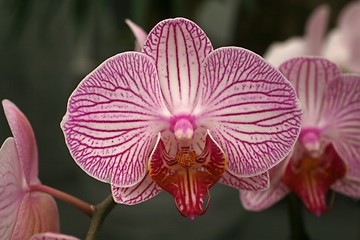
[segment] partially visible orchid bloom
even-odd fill
[[[45,232],[47,233],[40,233],[35,235],[30,238],[30,240],[80,240],[77,238],[72,236],[61,234],[54,233],[50,232]]]
[[[262,190],[268,187],[268,170],[284,159],[298,137],[302,113],[293,87],[280,72],[265,62],[260,56],[242,48],[230,47],[213,50],[211,43],[201,28],[189,20],[182,18],[175,18],[159,22],[148,35],[141,52],[124,52],[108,59],[86,77],[79,85],[70,97],[66,114],[61,124],[69,150],[77,164],[92,177],[111,184],[114,200],[119,203],[131,205],[146,201],[164,190],[174,196],[176,206],[181,214],[192,218],[205,212],[209,202],[209,189],[218,182],[240,189],[255,190]]]
[[[322,55],[323,44],[324,42],[324,37],[327,29],[328,21],[330,10],[328,5],[320,5],[312,12],[308,19],[306,23],[304,37],[293,37],[283,42],[277,42],[271,45],[268,50],[264,55],[264,58],[274,65],[278,67],[284,62],[292,58],[297,57],[309,55],[310,56]]]
[[[34,134],[31,126],[24,114],[11,102],[4,99],[2,103],[4,108],[6,117],[11,129],[13,136],[5,140],[0,150],[0,239],[29,239],[33,234],[46,231],[59,232],[59,218],[56,204],[53,198],[48,194],[35,191],[32,191],[32,187],[41,184],[38,178],[38,158],[37,147]]]
[[[321,5],[315,9],[308,19],[306,24],[304,37],[294,37],[284,42],[272,44],[264,55],[264,58],[276,66],[294,57],[306,56],[321,56],[337,64],[343,71],[360,73],[360,32],[359,28],[360,20],[360,0],[352,2],[345,6],[338,19],[338,26],[327,35],[326,34],[330,10],[328,5]]]
[[[342,10],[338,19],[338,26],[333,30],[330,33],[325,44],[324,51],[324,57],[338,64],[344,71],[360,73],[360,32],[359,28],[360,22],[360,0],[354,1],[345,6],[343,10]]]
[[[259,211],[269,207],[281,199],[291,191],[295,192],[302,200],[308,210],[317,215],[329,209],[326,205],[326,193],[330,189],[354,198],[360,198],[360,75],[350,74],[341,74],[339,68],[331,62],[322,58],[308,57],[290,59],[280,66],[280,70],[294,85],[297,93],[304,106],[304,114],[300,136],[292,152],[287,159],[274,168],[270,170],[270,188],[263,192],[241,191],[241,198],[245,209]]]
[[[142,49],[144,45],[145,41],[147,37],[147,33],[140,27],[136,24],[130,20],[128,19],[125,20],[126,23],[129,27],[133,33],[135,37],[135,48],[134,46],[135,51],[140,52]]]

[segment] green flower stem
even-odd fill
[[[290,227],[290,240],[311,240],[306,232],[303,215],[303,208],[302,203],[298,197],[293,193],[290,193],[288,197],[288,208]]]
[[[94,240],[96,239],[98,234],[105,219],[110,212],[116,205],[116,204],[113,199],[112,195],[111,193],[108,197],[99,204],[95,206],[95,210],[93,214],[88,232],[86,238],[86,240]]]
[[[85,214],[89,216],[90,217],[92,217],[95,211],[95,206],[92,205],[86,202],[71,195],[61,191],[45,185],[39,184],[30,187],[30,191],[36,191],[46,193],[73,206],[77,208]]]

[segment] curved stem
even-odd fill
[[[108,197],[99,204],[95,206],[95,210],[93,214],[88,232],[86,238],[86,240],[92,240],[96,239],[98,234],[105,219],[109,213],[116,205],[116,204],[113,199],[112,195],[111,193]]]
[[[36,191],[46,193],[73,206],[77,208],[84,213],[90,217],[92,217],[95,211],[95,207],[92,205],[82,200],[71,195],[56,189],[52,188],[52,187],[40,184],[38,184],[30,187],[30,191]]]
[[[306,232],[303,215],[303,210],[302,203],[298,197],[293,193],[290,193],[288,197],[288,208],[290,227],[290,240],[311,240]]]

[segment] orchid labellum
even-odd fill
[[[38,178],[38,158],[37,147],[34,134],[30,124],[24,115],[14,104],[7,100],[3,100],[3,105],[6,117],[10,126],[13,136],[5,140],[0,150],[0,239],[29,239],[33,234],[46,231],[59,232],[59,218],[56,204],[53,198],[48,194],[36,191],[32,191],[32,188],[41,184]]]
[[[317,215],[319,215],[330,207],[326,206],[326,193],[330,189],[351,197],[360,198],[360,75],[342,75],[338,67],[330,61],[321,58],[309,57],[302,57],[289,60],[280,66],[280,70],[293,84],[304,107],[304,114],[301,132],[298,140],[292,152],[283,163],[270,170],[270,188],[263,192],[241,191],[241,198],[246,209],[253,210],[262,210],[272,205],[281,199],[290,191],[295,192],[302,200],[309,211]]]
[[[242,48],[230,47],[213,50],[211,43],[203,31],[195,23],[183,18],[165,20],[157,24],[148,35],[141,52],[124,52],[108,59],[86,77],[79,85],[70,97],[66,114],[61,124],[69,150],[78,165],[87,173],[97,179],[111,184],[113,196],[116,202],[126,204],[137,204],[153,197],[163,190],[174,196],[176,206],[182,215],[192,218],[205,212],[209,201],[209,189],[217,182],[241,189],[260,190],[268,187],[268,170],[283,160],[292,147],[298,136],[302,113],[299,107],[294,89],[284,76],[256,54]]]

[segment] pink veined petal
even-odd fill
[[[147,33],[140,27],[136,24],[130,20],[128,19],[125,20],[126,23],[129,27],[133,33],[136,39],[135,42],[135,51],[136,51],[140,52],[142,49],[144,45],[144,43],[147,37]]]
[[[277,42],[272,44],[269,48],[264,55],[265,59],[272,64],[277,67],[281,65],[284,62],[294,57],[306,55],[307,51],[306,44],[303,38],[298,37],[294,37],[289,39],[284,42]]]
[[[205,73],[201,88],[201,98],[197,114],[198,124],[209,129],[228,157],[228,163],[227,170],[233,174],[242,177],[254,176],[267,171],[283,159],[289,153],[299,134],[302,113],[293,88],[281,73],[267,63],[259,56],[247,50],[240,48],[220,48],[211,53],[205,61]]]
[[[218,182],[241,190],[256,191],[261,191],[266,189],[269,188],[270,181],[269,178],[269,173],[267,172],[261,174],[256,176],[250,177],[238,177],[235,175],[227,171],[226,170]]]
[[[318,6],[313,12],[309,18],[306,25],[305,30],[306,50],[308,55],[320,55],[322,50],[323,40],[324,36],[326,32],[329,18],[330,10],[329,6],[325,4]]]
[[[340,71],[336,65],[325,59],[313,57],[298,57],[290,60],[282,64],[279,69],[293,85],[299,98],[302,103],[304,112],[302,127],[320,127],[325,119],[323,114],[324,108],[324,94],[326,86],[329,82],[339,75],[340,75]]]
[[[63,234],[59,234],[50,232],[45,232],[47,233],[43,233],[37,234],[31,237],[30,240],[80,240],[80,239],[75,237]]]
[[[23,170],[18,156],[15,142],[13,138],[7,138],[3,144],[0,150],[0,220],[0,239],[11,239],[17,219],[18,212],[20,207],[22,198],[24,194],[24,187],[26,187],[26,183],[24,177]]]
[[[165,127],[165,115],[169,114],[162,101],[156,70],[151,60],[145,54],[134,52],[127,52],[115,56],[107,60],[85,78],[71,95],[68,104],[68,110],[61,124],[69,150],[78,165],[88,174],[101,181],[109,182],[113,185],[121,187],[131,186],[142,180],[147,171],[147,161],[158,132]]]
[[[241,190],[240,193],[241,202],[242,202],[244,208],[248,210],[255,211],[261,211],[270,207],[282,199],[289,193],[289,189],[287,188],[285,184],[280,181],[279,181],[275,184],[270,186],[269,189],[262,191],[251,191]]]
[[[26,117],[19,109],[15,104],[8,100],[3,100],[2,102],[6,117],[15,140],[19,156],[22,165],[26,180],[30,184],[37,183],[38,169],[38,157],[37,146],[35,136],[31,125]]]
[[[143,52],[149,56],[154,60],[159,76],[160,84],[162,92],[166,105],[172,114],[190,114],[196,104],[199,88],[199,83],[202,78],[201,66],[205,58],[212,50],[212,46],[209,40],[201,28],[191,21],[183,18],[176,18],[162,21],[155,26],[149,34],[147,40],[144,45]]]
[[[273,168],[269,170],[270,180],[270,184],[269,188],[263,191],[240,191],[240,195],[241,201],[245,209],[253,211],[260,211],[270,207],[279,201],[288,194],[290,190],[288,188],[281,180],[284,170],[286,166],[292,155],[291,152],[286,158],[286,159],[279,164]]]
[[[360,198],[360,181],[358,180],[353,180],[345,177],[345,178],[342,179],[335,182],[331,187],[334,191],[338,192],[350,197],[357,198],[357,199]]]
[[[137,184],[131,187],[123,188],[117,187],[112,185],[111,188],[113,197],[115,202],[122,204],[131,205],[137,204],[148,200],[154,197],[162,191],[162,189],[153,181],[149,175],[149,173],[147,173],[143,179]]]
[[[13,235],[13,239],[28,239],[32,236],[37,233],[46,232],[59,232],[60,228],[59,224],[59,220],[57,208],[55,201],[50,195],[44,193],[36,192],[32,192],[25,195],[18,213],[17,221],[15,226]]]
[[[323,118],[327,120],[323,129],[323,134],[331,140],[336,151],[342,159],[342,160],[346,162],[348,166],[347,176],[360,181],[360,75],[344,75],[338,77],[330,83],[327,89],[325,97],[326,106],[324,111]]]

